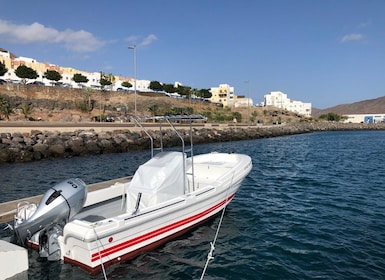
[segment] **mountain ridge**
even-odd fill
[[[331,107],[324,109],[312,108],[312,116],[317,118],[321,115],[329,113],[335,113],[339,115],[360,114],[385,114],[385,96],[384,96],[373,99],[365,100],[352,103],[348,104],[342,104]]]

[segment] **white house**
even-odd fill
[[[253,105],[253,100],[252,98],[242,97],[235,96],[234,100],[233,105],[235,108],[239,108],[252,107]]]
[[[287,95],[280,91],[273,91],[268,94],[264,96],[264,106],[271,106],[286,110],[310,117],[311,115],[311,103],[306,103],[299,101],[292,100],[287,97]]]

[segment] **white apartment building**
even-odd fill
[[[347,118],[344,121],[344,122],[349,123],[384,123],[385,121],[385,114],[371,114],[367,113],[369,114],[351,114],[345,115],[343,116]]]
[[[137,80],[136,83],[136,90],[142,92],[146,92],[153,91],[149,88],[150,86],[151,81],[147,80]],[[123,80],[115,81],[114,89],[122,88],[121,84],[125,81],[127,81],[133,86],[127,89],[133,92],[135,89],[135,79],[125,79]]]
[[[311,115],[311,103],[306,103],[299,101],[292,100],[287,97],[287,95],[280,91],[273,91],[268,94],[264,96],[264,106],[271,106],[286,110],[293,112],[310,117]]]

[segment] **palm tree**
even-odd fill
[[[12,114],[13,110],[13,109],[7,99],[6,99],[2,96],[0,96],[0,113],[2,113],[7,120],[9,120],[9,116]]]
[[[26,120],[27,120],[29,115],[32,113],[33,109],[34,108],[28,105],[25,105],[21,107],[22,111],[22,112]]]
[[[156,104],[152,104],[147,107],[148,111],[150,111],[153,117],[154,117],[158,114],[159,108],[160,107]],[[155,122],[155,119],[153,119],[153,122]]]

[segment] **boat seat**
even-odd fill
[[[205,163],[195,163],[194,166],[194,174],[195,172],[194,180],[194,186],[193,188],[192,172],[191,165],[187,171],[187,187],[189,192],[199,189],[206,186],[211,185],[216,182],[218,178],[220,178],[223,174],[228,172],[231,168],[230,166],[222,165],[213,165]]]
[[[82,219],[92,223],[92,222],[96,222],[106,219],[106,217],[97,215],[89,215],[87,216],[82,218]]]

